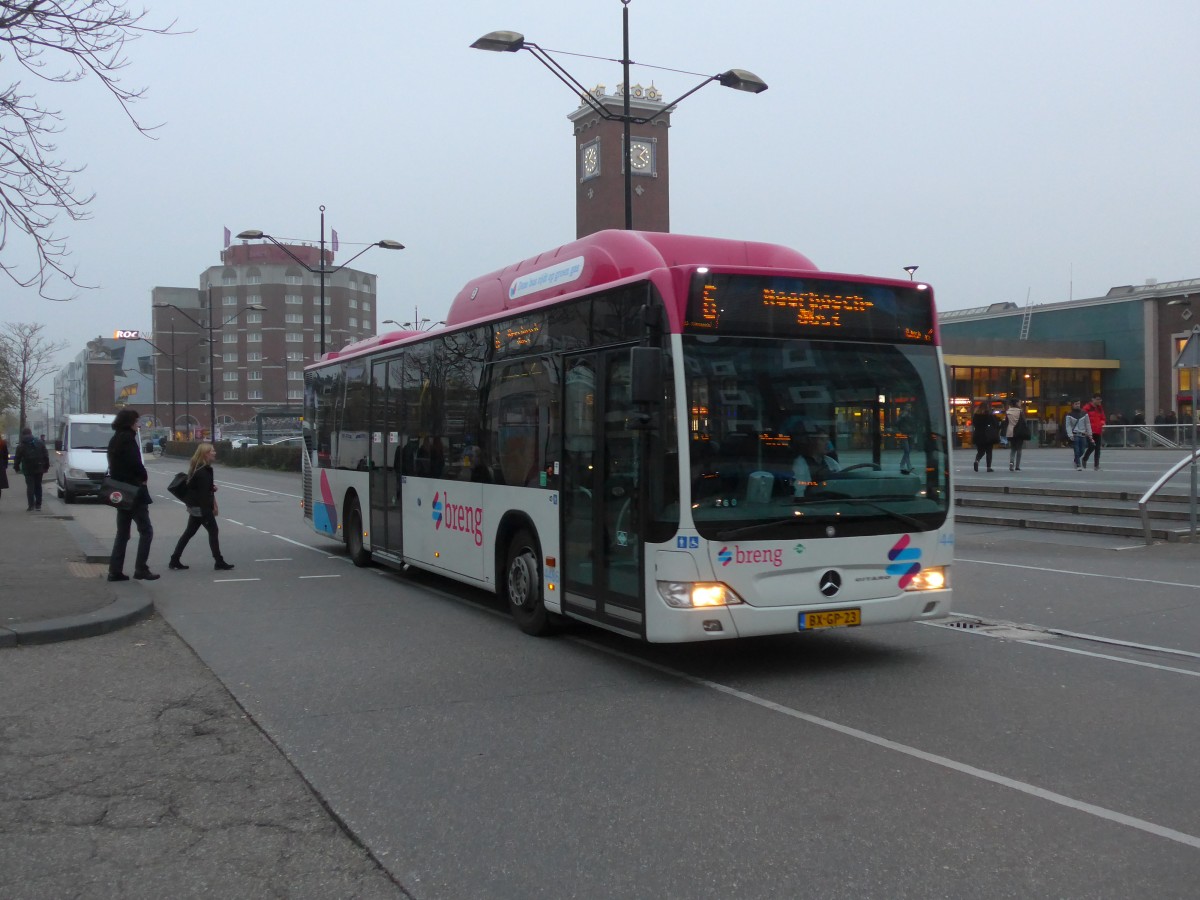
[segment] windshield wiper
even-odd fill
[[[889,508],[873,501],[861,498],[830,498],[809,500],[803,503],[802,507],[830,504],[845,504],[866,506],[876,510],[907,525],[914,531],[925,531],[932,530],[932,526],[928,525],[915,517]],[[803,515],[795,515],[750,525],[717,533],[716,537],[721,540],[726,540],[745,537],[782,526],[799,524],[812,523],[812,519]]]
[[[817,499],[809,501],[804,505],[829,504],[835,503],[867,506],[906,524],[915,530],[920,531],[932,530],[931,526],[912,516],[896,511],[866,498],[846,498]]]
[[[792,515],[788,517],[750,525],[717,533],[716,537],[721,540],[726,540],[750,535],[760,531],[772,529],[782,525],[812,523],[803,516]]]

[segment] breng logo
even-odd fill
[[[443,527],[447,530],[471,535],[476,546],[483,546],[482,528],[483,510],[479,507],[466,506],[452,503],[447,492],[436,492],[431,507],[431,516],[434,523],[435,531]]]
[[[768,564],[776,568],[781,567],[783,555],[780,549],[752,549],[744,550],[735,544],[732,549],[727,546],[722,548],[717,554],[717,558],[723,567],[733,563],[740,564]]]
[[[885,568],[888,575],[900,575],[898,585],[902,589],[906,588],[916,574],[922,569],[918,561],[921,557],[921,550],[916,547],[909,548],[911,541],[909,535],[902,535],[895,545],[888,551],[888,557],[893,563]]]

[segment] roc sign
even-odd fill
[[[136,340],[141,338],[140,331],[134,330],[116,330],[114,333],[114,339],[127,339]]]

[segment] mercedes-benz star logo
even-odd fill
[[[830,570],[822,575],[819,582],[819,589],[822,594],[827,597],[831,597],[837,594],[841,586],[841,577],[836,571]]]

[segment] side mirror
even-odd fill
[[[63,443],[61,439],[55,439],[54,445],[56,452],[61,452],[63,449]]]
[[[631,399],[633,403],[657,406],[662,402],[664,375],[664,354],[660,348],[652,347],[633,347],[630,352]]]

